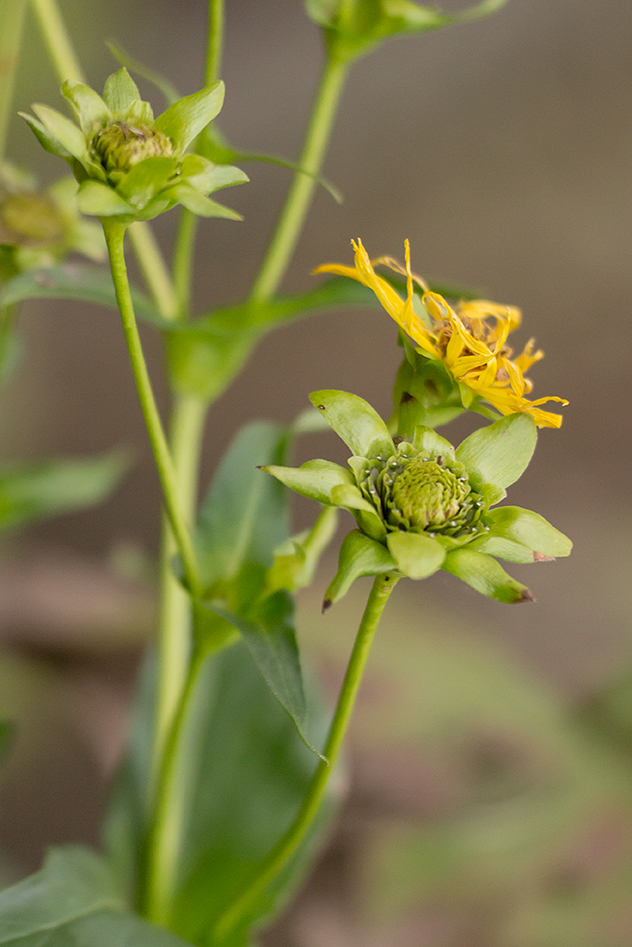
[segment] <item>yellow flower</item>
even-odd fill
[[[521,324],[521,312],[516,308],[482,300],[460,302],[454,310],[441,295],[430,291],[422,279],[411,272],[409,241],[405,242],[405,268],[389,257],[381,257],[371,262],[362,242],[351,241],[355,252],[355,267],[327,263],[315,269],[315,273],[326,272],[350,277],[371,288],[386,311],[418,346],[418,351],[425,356],[442,361],[455,380],[504,415],[520,412],[528,413],[539,427],[560,428],[562,415],[543,410],[538,406],[549,401],[568,403],[565,399],[553,396],[531,401],[524,396],[532,391],[532,382],[524,376],[532,364],[544,356],[541,350],[534,351],[534,339],[529,340],[520,356],[515,357],[506,343],[509,333]],[[383,265],[406,276],[406,300],[402,299],[389,283],[375,273],[374,266]],[[422,299],[424,314],[415,312],[413,287],[415,283],[423,290]]]

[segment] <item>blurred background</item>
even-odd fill
[[[542,430],[534,462],[511,492],[510,502],[539,511],[576,542],[571,559],[510,570],[532,588],[538,604],[512,608],[484,599],[445,573],[399,588],[380,638],[352,737],[350,794],[336,834],[309,887],[270,937],[277,947],[624,947],[632,942],[632,638],[630,427],[630,259],[632,224],[632,5],[626,0],[511,0],[503,11],[479,22],[388,43],[355,66],[343,97],[324,173],[345,195],[341,206],[320,189],[284,287],[296,291],[312,285],[311,269],[325,261],[351,262],[350,238],[361,237],[370,254],[403,257],[403,239],[410,238],[414,269],[430,280],[459,283],[524,311],[517,349],[533,334],[547,357],[531,371],[535,398],[551,394],[569,398],[561,431]],[[140,647],[151,635],[159,495],[118,321],[111,312],[75,304],[30,302],[19,317],[25,355],[2,399],[0,457],[3,462],[131,448],[137,462],[113,498],[98,508],[50,521],[4,541],[0,554],[0,711],[22,721],[1,790],[0,857],[7,880],[36,867],[47,844],[94,839],[124,729],[125,711]],[[207,484],[218,457],[240,424],[255,417],[292,420],[314,388],[342,388],[360,394],[386,416],[400,354],[392,321],[375,310],[313,317],[271,334],[210,415],[202,483]],[[320,37],[297,0],[229,0],[223,76],[228,89],[220,126],[235,148],[296,158],[321,62]],[[61,4],[89,80],[98,89],[116,64],[103,42],[110,38],[189,94],[202,82],[206,4],[199,0],[66,0]],[[246,222],[209,221],[200,227],[195,312],[243,298],[255,274],[288,184],[288,171],[250,163],[251,184],[232,190],[227,200]],[[335,685],[362,607],[363,587],[321,619],[318,603],[335,563],[330,557],[300,607],[299,635],[327,686]],[[16,91],[16,107],[62,103],[31,19]],[[16,118],[7,157],[51,183],[64,171]],[[298,461],[319,455],[344,462],[345,452],[332,434],[305,438]],[[160,338],[145,333],[155,375],[165,405]],[[156,222],[159,240],[168,249],[176,224],[174,212]],[[457,443],[473,426],[463,417],[442,432]],[[140,81],[141,91],[161,110],[161,95]],[[312,511],[297,505],[297,524],[306,525]],[[451,13],[466,4],[446,0],[442,8]]]

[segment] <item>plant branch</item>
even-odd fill
[[[67,80],[75,83],[81,83],[85,81],[56,0],[32,0],[34,11],[38,19],[42,36],[46,45],[49,57],[61,84]]]

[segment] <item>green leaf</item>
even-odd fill
[[[486,517],[486,522],[491,526],[492,534],[521,544],[545,556],[556,557],[568,556],[572,548],[572,542],[567,537],[555,528],[545,519],[535,512],[517,507],[507,506],[489,512]]]
[[[283,588],[293,592],[310,585],[322,553],[335,534],[338,520],[338,510],[330,506],[325,506],[311,529],[287,540],[276,549],[273,566],[268,570],[266,578],[266,589],[269,593]]]
[[[232,612],[221,605],[213,602],[207,604],[208,609],[236,627],[241,633],[258,667],[272,692],[302,734],[306,721],[306,704],[294,625],[294,603],[286,591],[280,590],[268,596],[246,618]]]
[[[141,99],[140,93],[136,84],[125,67],[108,76],[105,83],[103,97],[105,103],[112,112],[119,116],[123,113],[134,103]]]
[[[280,484],[257,468],[268,462],[284,459],[287,443],[287,428],[268,422],[254,422],[241,429],[234,439],[219,466],[201,510],[196,533],[196,544],[202,581],[211,589],[216,583],[234,580],[246,561],[266,569],[272,566],[274,551],[287,536],[287,495]]]
[[[381,454],[385,459],[394,453],[394,446],[386,425],[371,405],[356,395],[342,391],[332,390],[321,390],[310,393],[310,399],[315,407],[321,411],[326,420],[351,450],[352,454],[367,457]]]
[[[501,537],[487,533],[467,545],[470,551],[477,551],[509,562],[525,564],[534,562],[534,552],[532,548]]]
[[[0,892],[0,945],[7,947],[115,947],[127,947],[132,943],[137,947],[186,947],[185,942],[167,931],[153,926],[139,917],[127,912],[125,902],[108,866],[100,857],[86,848],[78,846],[52,850],[39,872]]]
[[[164,95],[168,105],[173,104],[180,96],[178,92],[169,80],[133,58],[118,44],[111,42],[106,42],[106,45],[114,57],[123,66],[155,85]]]
[[[49,153],[67,160],[72,157],[69,151],[61,145],[57,138],[50,134],[41,122],[24,112],[17,113],[25,120],[35,135],[41,146]]]
[[[96,129],[111,119],[111,112],[99,94],[88,86],[82,83],[73,83],[66,81],[62,87],[62,93],[72,106],[80,122],[84,137],[93,134]]]
[[[456,576],[482,594],[502,602],[511,604],[530,601],[534,598],[528,588],[509,576],[499,564],[488,555],[468,548],[461,548],[447,553],[442,569]]]
[[[391,532],[387,534],[386,541],[390,552],[402,573],[412,579],[423,579],[433,574],[441,567],[446,555],[445,549],[434,539],[424,533],[404,532]]]
[[[81,183],[78,194],[78,204],[80,211],[84,214],[102,217],[119,216],[133,220],[137,218],[137,209],[130,204],[109,185],[93,180],[86,180]]]
[[[412,443],[416,449],[433,457],[441,456],[449,462],[453,462],[455,458],[455,450],[451,443],[436,433],[436,432],[425,427],[416,427]]]
[[[370,575],[376,575],[397,569],[397,564],[384,545],[372,539],[358,530],[354,530],[346,535],[340,547],[338,566],[338,571],[326,591],[323,606],[324,611],[343,597],[357,578]]]
[[[0,530],[15,528],[43,518],[88,507],[102,501],[118,483],[129,465],[127,461],[121,454],[116,453],[95,458],[62,460],[0,468]]]
[[[214,331],[205,329],[201,331],[179,331],[178,326],[169,334],[168,355],[170,370],[174,385],[178,391],[208,400],[217,397],[243,366],[261,335],[261,331],[249,329],[243,330],[237,325],[231,328],[220,326]]]
[[[190,154],[185,156],[181,164],[180,173],[183,181],[205,194],[223,188],[249,182],[249,178],[242,170],[229,164],[217,165],[197,154]]]
[[[183,153],[193,140],[219,113],[223,104],[225,89],[223,82],[217,81],[197,92],[178,100],[156,119],[154,127],[168,136],[177,150]]]
[[[66,264],[62,266],[27,271],[7,281],[0,289],[0,308],[34,298],[50,298],[69,299],[101,305],[117,309],[115,293],[110,272],[105,269],[75,264]],[[172,324],[162,319],[150,300],[135,289],[131,289],[136,314],[161,328],[166,328]]]
[[[171,927],[175,932],[197,944],[210,944],[213,927],[232,901],[238,896],[296,815],[317,761],[301,740],[293,724],[264,681],[245,644],[241,642],[206,661],[197,681],[178,760],[178,772],[185,798],[183,810],[185,816]],[[147,824],[144,817],[150,767],[148,734],[151,730],[153,688],[147,685],[135,716],[131,754],[121,777],[109,821],[109,840],[116,848],[116,870],[125,877],[133,877],[142,863]],[[246,930],[255,921],[279,910],[291,892],[300,885],[308,862],[315,856],[314,842],[325,826],[321,820],[311,840],[261,898],[231,944],[248,944]],[[318,746],[324,741],[325,721],[312,689],[308,688],[309,718],[319,724]]]
[[[303,496],[324,504],[333,504],[332,490],[339,486],[349,486],[357,492],[361,500],[361,495],[355,485],[355,481],[351,471],[332,462],[319,459],[314,459],[303,464],[298,468],[284,467],[273,465],[263,466],[263,470],[270,474],[286,486]]]
[[[511,415],[477,430],[462,442],[456,450],[456,459],[463,464],[468,472],[471,484],[478,493],[485,484],[491,484],[504,489],[519,479],[531,460],[537,441],[537,428],[532,418],[525,413]]]

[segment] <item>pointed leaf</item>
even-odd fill
[[[262,469],[273,476],[286,486],[303,496],[321,503],[332,504],[332,490],[339,486],[348,486],[358,491],[352,473],[347,469],[330,461],[315,459],[302,464],[299,468],[283,467],[273,465],[265,466]]]
[[[165,187],[176,171],[178,162],[176,158],[156,155],[144,159],[133,166],[117,186],[117,193],[137,209],[142,209],[157,194]]]
[[[416,427],[412,443],[415,448],[423,453],[427,453],[433,457],[440,456],[448,460],[453,461],[455,457],[455,450],[451,443],[439,435],[435,431],[425,427]]]
[[[90,87],[82,83],[73,83],[66,81],[62,87],[62,93],[72,106],[81,125],[84,136],[91,135],[97,127],[104,124],[112,118],[110,110],[97,92]]]
[[[532,418],[525,413],[511,415],[477,430],[462,442],[456,450],[456,459],[464,465],[468,472],[473,488],[478,491],[486,483],[505,488],[518,480],[528,465],[534,452],[537,440],[537,428]]]
[[[129,107],[133,103],[141,99],[140,93],[136,84],[125,67],[122,68],[108,77],[105,83],[103,97],[105,103],[110,110],[117,115],[125,112]]]
[[[44,126],[41,122],[24,112],[17,113],[25,120],[35,135],[41,146],[49,153],[66,160],[72,157],[70,153]]]
[[[223,82],[217,81],[197,92],[178,100],[156,119],[154,127],[168,136],[177,150],[183,153],[193,140],[220,112],[223,104],[225,89]]]
[[[386,541],[390,552],[396,562],[399,569],[403,574],[413,579],[423,579],[433,574],[440,568],[446,556],[445,549],[434,539],[424,533],[402,532],[392,532],[387,534]]]
[[[209,198],[193,187],[184,182],[173,186],[164,192],[164,196],[181,204],[196,215],[210,218],[215,217],[234,220],[243,220],[242,215],[232,209]]]
[[[529,589],[508,575],[498,563],[488,555],[466,548],[462,548],[448,552],[442,569],[456,576],[482,594],[499,601],[512,604],[529,601],[533,601],[533,596]]]
[[[266,568],[272,565],[275,548],[287,537],[287,497],[283,486],[257,468],[263,464],[284,459],[287,442],[287,431],[284,427],[267,422],[255,422],[242,428],[233,441],[219,466],[201,510],[196,536],[200,571],[207,587],[220,580],[227,581],[235,578],[246,560]]]
[[[343,597],[356,579],[360,577],[385,573],[397,569],[397,564],[384,545],[372,539],[357,529],[347,534],[341,545],[339,556],[338,571],[326,591],[323,606],[323,611]]]
[[[502,537],[487,533],[467,545],[468,550],[479,552],[514,563],[525,564],[534,562],[534,552],[532,548]]]
[[[241,633],[259,669],[275,697],[292,719],[301,733],[305,725],[306,707],[299,656],[294,627],[294,603],[286,591],[280,590],[265,598],[257,607],[256,612],[247,619],[234,613],[215,602],[207,603],[209,610],[235,626]]]
[[[310,394],[310,399],[316,408],[321,411],[325,419],[347,445],[355,456],[374,456],[380,453],[386,458],[394,453],[394,446],[385,423],[370,404],[354,394],[335,390],[320,390]]]
[[[528,547],[534,551],[550,557],[564,557],[570,554],[572,547],[571,541],[541,516],[535,512],[517,507],[507,506],[489,512],[486,519],[490,526],[494,535],[516,542]]]
[[[60,460],[0,468],[0,530],[14,528],[39,519],[89,507],[103,500],[119,482],[128,465],[126,458],[117,453],[94,458]]]
[[[111,42],[107,42],[106,45],[116,60],[130,71],[135,73],[155,85],[163,94],[169,105],[172,104],[180,97],[178,92],[169,80],[149,68],[139,61],[134,59],[118,44]]]

